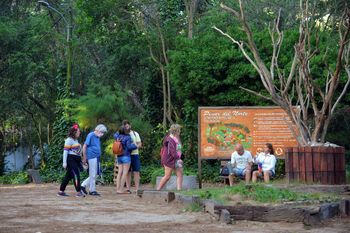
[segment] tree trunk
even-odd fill
[[[167,98],[168,102],[167,117],[170,124],[173,124],[172,116],[172,112],[171,97],[170,79],[170,75],[169,71],[166,72],[167,76],[166,74],[167,82]]]
[[[5,142],[5,131],[4,133],[2,129],[0,131],[0,176],[3,175],[4,170],[5,166],[4,162],[5,158],[6,145]]]
[[[163,128],[165,129],[167,126],[167,103],[167,95],[166,80],[164,68],[163,66],[160,67],[162,79],[162,84],[163,100]]]
[[[197,9],[198,1],[199,0],[184,0],[184,2],[188,19],[188,38],[191,39],[193,38],[194,20],[195,14]]]
[[[325,64],[330,71],[329,82],[327,78],[326,90],[323,92],[314,78],[310,66],[311,60],[315,54],[319,53],[317,30],[312,21],[313,11],[309,9],[310,5],[308,1],[300,0],[300,12],[299,39],[294,48],[295,54],[289,75],[281,74],[278,62],[278,57],[282,42],[283,34],[279,29],[280,13],[269,30],[273,47],[270,69],[267,69],[267,63],[261,57],[255,42],[244,11],[244,1],[239,0],[239,12],[221,3],[221,7],[226,11],[233,15],[240,23],[247,37],[246,42],[249,52],[249,54],[244,46],[246,43],[236,40],[226,33],[214,26],[213,28],[230,39],[233,43],[237,45],[246,58],[258,72],[263,85],[269,94],[269,98],[255,91],[240,87],[243,89],[258,96],[272,101],[286,111],[292,121],[300,131],[299,143],[304,146],[310,143],[324,142],[329,123],[336,105],[345,92],[350,82],[350,72],[348,72],[349,79],[337,101],[333,101],[335,92],[339,82],[341,70],[345,68],[346,72],[350,66],[349,63],[350,45],[349,41],[350,29],[350,8],[344,9],[344,14],[339,22],[339,45],[337,48],[336,66],[334,71]],[[302,116],[295,113],[293,109],[296,104],[301,106],[302,112]],[[312,47],[310,41],[314,40],[311,36],[313,32],[316,32],[316,47]],[[308,109],[313,110],[313,119],[309,119]],[[313,129],[308,128],[309,120],[313,122]],[[275,76],[279,78],[280,87],[277,86]],[[322,107],[318,106],[318,98],[323,102]],[[294,88],[298,89],[296,98]],[[300,73],[295,73],[297,66]]]

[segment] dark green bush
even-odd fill
[[[27,173],[22,171],[20,172],[14,172],[6,174],[7,175],[0,176],[0,184],[24,184],[29,183],[29,178]]]

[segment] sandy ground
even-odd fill
[[[208,214],[202,212],[192,213],[184,211],[185,207],[172,205],[147,203],[135,195],[116,195],[114,187],[106,186],[98,186],[98,191],[103,195],[99,197],[88,196],[84,198],[75,198],[73,186],[69,186],[67,190],[69,197],[56,197],[58,184],[47,184],[39,185],[30,184],[17,186],[0,186],[0,232],[123,232],[174,232],[178,233],[191,232],[285,232],[350,232],[350,218],[329,220],[323,227],[308,229],[300,223],[266,223],[243,221],[238,221],[231,225],[221,224],[216,221]]]

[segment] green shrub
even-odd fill
[[[275,178],[279,178],[278,179],[286,177],[285,176],[285,159],[277,159],[277,161],[275,169],[276,174]]]
[[[153,171],[151,175],[151,183],[153,186],[156,185],[156,180],[157,176],[164,176],[164,169],[163,167],[159,167],[159,168],[153,170]]]
[[[232,187],[216,188],[209,188],[197,190],[182,191],[180,192],[186,195],[197,195],[201,198],[206,199],[213,199],[221,203],[227,202],[227,198],[237,194],[241,196],[242,200],[252,200],[263,203],[276,203],[286,201],[293,201],[316,200],[322,201],[327,200],[334,201],[339,199],[339,197],[333,194],[319,193],[308,193],[298,192],[292,191],[288,189],[282,188],[269,187],[263,184],[259,184],[245,185],[243,181],[241,183]]]
[[[141,167],[140,182],[142,184],[144,184],[151,183],[152,177],[153,172],[161,167],[159,166],[161,165],[149,164],[151,165],[143,166]]]
[[[107,161],[101,162],[101,168],[103,179],[104,184],[113,184],[114,172],[114,161],[112,160]],[[86,177],[88,177],[88,173],[84,171],[82,175],[86,174]],[[98,179],[100,179],[99,177]]]
[[[189,205],[186,206],[184,210],[184,212],[199,212],[203,210],[203,208],[200,204],[195,202],[196,203],[193,203]]]
[[[22,171],[20,172],[14,172],[6,174],[7,175],[0,176],[0,184],[24,184],[29,183],[29,178],[27,173]]]
[[[65,170],[61,169],[57,169],[47,168],[47,167],[45,168],[40,170],[40,175],[43,181],[44,182],[48,183],[53,182],[61,182],[65,174]]]

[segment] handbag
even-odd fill
[[[223,166],[220,170],[220,176],[228,176],[229,174],[229,170],[226,164],[225,166]]]

